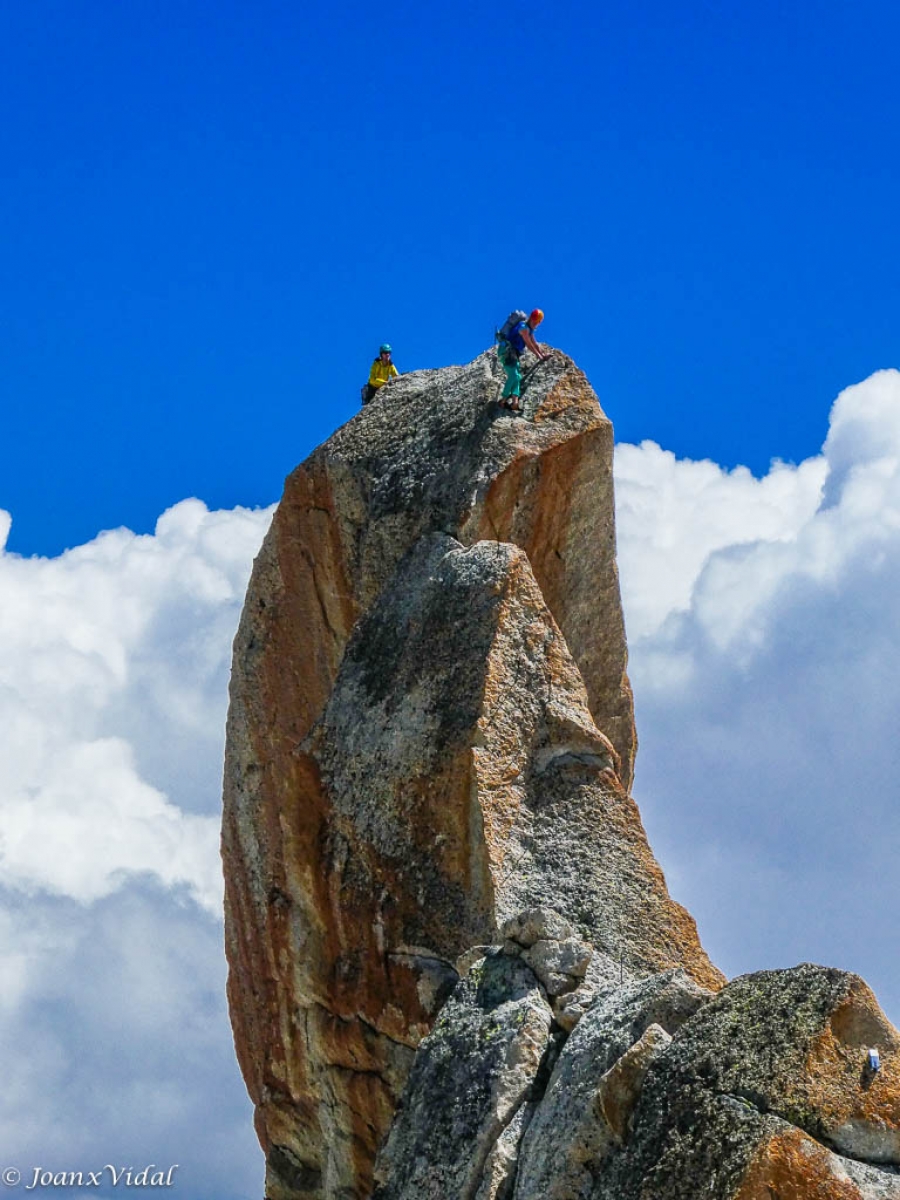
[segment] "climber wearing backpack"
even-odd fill
[[[390,344],[384,343],[380,348],[378,356],[374,360],[370,372],[368,383],[362,387],[362,405],[369,403],[380,388],[400,374],[391,359],[392,351]]]
[[[550,357],[549,352],[543,352],[532,333],[545,316],[540,309],[534,309],[528,318],[521,310],[515,310],[497,333],[498,357],[506,372],[506,381],[499,402],[501,407],[517,413],[522,411],[521,402],[522,373],[518,362],[527,348],[541,361]]]

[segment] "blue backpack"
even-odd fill
[[[520,310],[514,310],[495,334],[498,345],[498,354],[503,361],[511,350],[515,354],[515,349],[510,339],[513,332],[517,325],[527,321],[527,314]]]

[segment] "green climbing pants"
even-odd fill
[[[501,399],[505,399],[513,396],[519,398],[522,381],[522,374],[519,363],[519,358],[514,354],[510,354],[506,357],[501,359],[506,375],[506,381],[502,392]]]

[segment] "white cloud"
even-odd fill
[[[900,690],[900,372],[884,371],[843,392],[833,406],[829,435],[821,455],[795,467],[777,463],[762,481],[706,463],[679,462],[652,444],[617,448],[618,521],[622,580],[641,743],[636,788],[651,838],[677,894],[694,911],[713,956],[730,972],[813,959],[860,971],[896,1019],[900,1016],[900,972],[891,955],[900,889],[895,865],[900,836],[896,781],[900,774],[896,726]]]
[[[84,901],[96,900],[115,890],[130,874],[153,873],[166,885],[187,884],[197,901],[216,914],[221,908],[221,873],[218,860],[219,822],[216,818],[186,814],[138,777],[130,747],[120,739],[108,738],[60,746],[34,774],[31,786],[7,791],[0,815],[0,854],[6,887],[30,892],[40,888]]]
[[[51,560],[0,554],[0,795],[0,864],[6,886],[30,892],[40,888],[89,902],[111,892],[133,873],[153,873],[166,885],[185,885],[202,905],[218,913],[221,893],[218,840],[222,743],[231,642],[253,557],[271,514],[246,510],[212,513],[198,500],[186,500],[160,516],[153,536],[137,536],[122,528]]]
[[[220,922],[151,883],[131,881],[107,898],[90,905],[39,895],[23,903],[8,893],[2,896],[0,972],[0,1054],[4,1063],[4,1086],[0,1094],[3,1166],[16,1166],[29,1181],[36,1166],[54,1170],[98,1170],[109,1162],[117,1167],[178,1164],[179,1191],[193,1200],[242,1200],[260,1192],[264,1163],[252,1128],[252,1111],[238,1073],[226,1018]],[[91,1192],[110,1200],[122,1190],[107,1186]],[[6,975],[8,965],[13,966],[13,984]]]
[[[808,522],[818,507],[827,468],[823,457],[811,459],[796,468],[776,461],[766,477],[757,481],[745,466],[728,471],[709,461],[677,460],[673,454],[648,441],[639,446],[620,444],[616,447],[615,469],[618,553],[630,642],[656,632],[671,613],[689,610],[693,589],[701,572],[713,553],[756,544],[790,542]]]
[[[178,1162],[180,1189],[198,1200],[241,1200],[261,1188],[262,1166],[249,1104],[237,1071],[225,1007],[218,840],[224,724],[231,645],[249,572],[271,512],[212,512],[190,499],[163,513],[152,537],[114,530],[53,560],[0,553],[0,866],[0,1054],[5,1066],[0,1118],[5,1165],[17,1165],[28,1180],[35,1165],[62,1170]],[[0,512],[4,545],[9,519]]]

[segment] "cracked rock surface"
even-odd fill
[[[523,1139],[515,1195],[522,1200],[568,1200],[586,1193],[600,1164],[615,1150],[621,1136],[603,1113],[604,1094],[608,1094],[612,1106],[612,1090],[604,1083],[607,1076],[654,1025],[671,1037],[712,996],[681,970],[672,970],[626,986],[609,988],[597,998],[563,1046],[546,1091]]]
[[[266,1200],[711,1200],[899,1200],[898,1037],[861,979],[817,966],[748,976],[727,985],[701,947],[693,920],[669,895],[629,792],[635,739],[615,557],[611,427],[581,371],[558,351],[534,373],[526,397],[527,422],[502,414],[494,404],[502,376],[493,351],[465,366],[413,373],[393,383],[292,473],[253,572],[235,644],[227,735],[222,840],[229,1003],[236,1047],[266,1158]],[[880,1071],[866,1066],[871,1048],[880,1051]]]
[[[473,968],[443,1009],[435,1027],[420,1047],[404,1098],[376,1167],[376,1200],[444,1200],[449,1196],[467,1197],[496,1195],[510,1177],[513,1162],[504,1151],[503,1134],[532,1098],[542,1066],[552,1053],[552,1014],[535,976],[522,961],[493,952]]]
[[[466,1035],[455,1013],[466,998],[459,990],[419,1052],[388,1147],[400,1128],[406,1164],[416,1164],[416,1187],[409,1186],[410,1174],[385,1158],[384,1167],[401,1189],[383,1196],[492,1196],[505,1200],[822,1200],[898,1200],[900,1192],[897,1134],[900,1105],[897,1055],[898,1037],[861,979],[836,970],[806,965],[791,970],[762,972],[735,980],[717,995],[701,988],[680,968],[600,992],[569,1037],[557,1027],[540,1064],[529,1062],[530,1084],[519,1078],[517,1122],[502,1122],[484,1096],[484,1082],[494,1078],[498,1056],[483,1038]],[[479,1094],[479,1137],[447,1107]],[[456,1064],[452,1087],[428,1070],[439,1049]],[[477,979],[488,963],[503,987],[500,948],[473,969]],[[869,1048],[878,1048],[882,1067],[874,1073],[865,1067]],[[427,1174],[452,1157],[455,1174]],[[484,1132],[492,1127],[495,1149],[486,1151]],[[503,1012],[503,996],[494,993],[493,1006]]]

